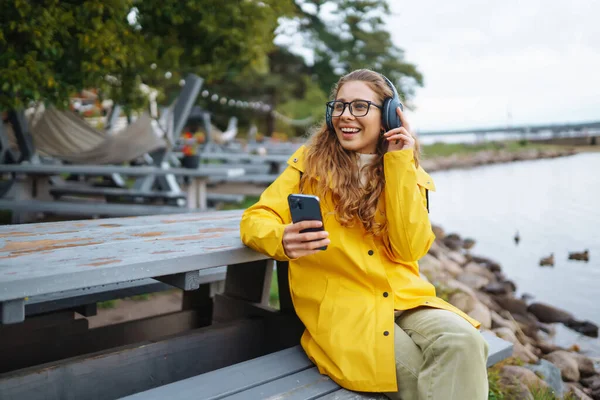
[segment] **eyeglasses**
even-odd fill
[[[344,112],[347,105],[350,112],[354,117],[362,117],[368,114],[371,105],[380,109],[383,107],[377,105],[370,101],[362,100],[355,100],[351,102],[334,101],[330,101],[326,103],[331,113],[331,117],[337,117],[341,116]]]

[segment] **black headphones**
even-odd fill
[[[397,90],[390,80],[382,74],[380,75],[392,90],[393,94],[393,97],[385,97],[381,111],[382,115],[382,127],[386,132],[390,130],[401,126],[401,122],[396,110],[398,106],[403,112],[403,106],[399,98]],[[326,122],[328,129],[332,132],[334,132],[334,127],[332,121],[331,109],[326,106]]]

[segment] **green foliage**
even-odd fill
[[[429,145],[421,146],[422,152],[424,158],[432,158],[440,156],[445,156],[467,154],[472,154],[481,151],[498,151],[500,150],[515,153],[522,151],[535,150],[541,150],[555,148],[550,145],[537,144],[533,143],[528,143],[524,145],[517,141],[501,142],[493,142],[474,143],[470,144],[460,143],[444,143],[440,142]]]
[[[97,303],[97,307],[100,309],[111,309],[116,308],[116,306],[118,302],[118,300],[108,300],[106,301]]]
[[[318,77],[321,88],[325,93],[329,92],[339,76],[359,68],[371,68],[384,74],[396,85],[401,97],[407,102],[413,94],[415,87],[422,84],[423,78],[414,65],[405,61],[403,51],[392,43],[390,34],[387,30],[383,18],[389,11],[388,1],[384,0],[296,0],[297,15],[295,20],[315,51],[315,63],[312,71]]]
[[[292,11],[291,0],[264,0],[260,2],[252,0],[234,1],[212,0],[192,1],[170,0],[145,0],[136,3],[137,15],[137,22],[144,40],[155,52],[153,61],[157,66],[154,78],[159,79],[163,71],[195,72],[210,82],[223,79],[228,81],[241,73],[248,67],[256,71],[266,72],[268,68],[267,55],[274,46],[273,41],[279,17]]]
[[[116,101],[127,106],[140,107],[145,102],[138,89],[142,81],[165,89],[168,97],[177,89],[180,76],[193,71],[208,80],[229,79],[248,68],[258,71],[267,71],[267,54],[273,47],[273,39],[278,17],[292,10],[291,0],[246,0],[233,2],[212,0],[194,1],[156,0],[99,0],[71,1],[45,0],[35,1],[15,0],[3,6],[0,15],[0,109],[22,108],[32,101],[43,100],[59,106],[66,106],[69,96],[84,88],[99,88]],[[165,71],[171,72],[171,79],[165,77]],[[127,19],[133,17],[132,23]]]
[[[35,1],[16,0],[3,6],[0,15],[0,46],[3,50],[0,54],[0,108],[21,108],[30,101],[43,99],[59,106],[65,106],[69,95],[85,87],[107,87],[105,76],[110,73],[117,76],[125,68],[134,68],[142,59],[138,55],[134,33],[126,18],[131,6],[132,0],[115,0],[103,1],[91,0],[80,2],[52,0]]]
[[[551,388],[532,388],[531,390],[534,400],[576,400],[576,397],[570,393],[562,397],[557,396]]]
[[[489,391],[488,400],[505,400],[504,394],[500,385],[500,380],[499,371],[496,369],[488,369],[488,375]]]

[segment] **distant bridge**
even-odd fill
[[[556,124],[524,125],[519,125],[499,127],[452,130],[430,131],[417,131],[418,136],[434,136],[457,135],[474,134],[478,136],[484,136],[488,134],[503,134],[512,136],[523,135],[527,135],[544,134],[553,137],[565,134],[577,135],[596,134],[600,134],[600,120],[593,122],[571,123]]]

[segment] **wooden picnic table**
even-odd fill
[[[148,278],[158,278],[164,281],[177,282],[177,286],[189,290],[197,289],[197,278],[200,270],[235,264],[267,259],[267,257],[251,250],[242,244],[239,238],[239,222],[242,211],[235,210],[222,212],[192,213],[177,215],[162,215],[128,218],[76,221],[34,224],[0,226],[0,313],[3,323],[21,322],[25,317],[24,309],[30,297],[102,285],[113,284]]]
[[[245,246],[239,236],[240,210],[209,212],[0,226],[0,355],[0,398],[14,389],[21,393],[47,393],[46,389],[39,391],[26,380],[42,378],[42,385],[63,385],[66,390],[73,386],[58,375],[50,380],[41,377],[63,369],[44,368],[41,376],[34,367],[52,362],[68,365],[111,360],[109,369],[95,368],[96,373],[89,378],[98,380],[98,388],[125,390],[122,394],[131,393],[131,387],[150,388],[122,370],[133,362],[144,367],[138,371],[148,379],[165,370],[153,357],[168,361],[176,357],[172,346],[184,346],[182,367],[167,373],[170,377],[197,372],[199,368],[215,368],[264,354],[269,347],[278,350],[284,345],[298,344],[301,328],[299,323],[290,328],[272,330],[272,322],[244,319],[248,317],[277,315],[268,306],[274,260]],[[128,289],[137,279],[149,286],[154,281],[165,283],[183,290],[182,311],[88,330],[87,320],[71,318],[73,298],[101,294],[103,287]],[[160,356],[150,350],[147,341],[188,332],[193,336],[160,342]],[[104,383],[103,371],[128,377],[129,383],[122,388]],[[126,345],[137,348],[133,353],[127,351],[114,363],[113,350]],[[282,309],[290,309],[291,303],[285,296],[287,281],[282,286]],[[199,363],[185,354],[203,348]],[[30,307],[51,313],[31,316],[27,311]],[[278,276],[287,277],[285,263],[278,266]],[[104,351],[108,358],[86,355]],[[203,325],[209,331],[194,334]],[[244,320],[234,326],[226,321]],[[10,382],[19,375],[17,386]],[[153,365],[160,369],[148,374]],[[68,308],[61,311],[57,304]]]
[[[191,209],[207,210],[207,184],[210,178],[220,177],[225,178],[238,177],[245,174],[244,168],[229,168],[225,166],[204,166],[198,169],[176,168],[164,168],[153,166],[141,166],[137,167],[112,165],[70,165],[48,164],[0,164],[0,174],[15,174],[21,178],[16,181],[13,190],[15,204],[8,204],[14,212],[18,212],[23,207],[15,202],[36,200],[36,202],[24,203],[31,206],[31,212],[53,210],[57,208],[48,202],[53,200],[50,193],[52,186],[47,178],[54,175],[65,174],[75,174],[91,176],[109,176],[114,174],[139,177],[139,186],[147,191],[151,189],[156,177],[164,177],[167,181],[177,176],[185,176],[188,182],[185,191],[187,207]],[[25,214],[20,214],[13,222],[27,222],[30,218]],[[82,203],[81,211],[86,213],[89,207]],[[109,207],[104,208],[108,214],[114,211]],[[102,210],[103,206],[98,204],[98,210]],[[77,209],[77,204],[73,204],[73,210]],[[153,213],[150,209],[147,214]],[[172,187],[178,187],[175,183]],[[162,211],[157,209],[157,213]]]

